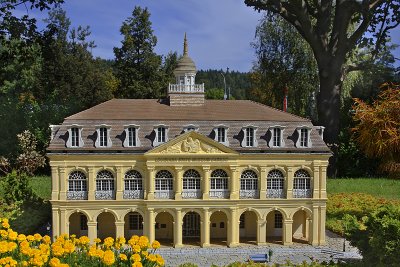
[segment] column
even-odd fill
[[[293,197],[293,177],[294,173],[293,172],[293,168],[291,167],[287,167],[287,181],[286,186],[287,190],[286,195],[287,195],[287,199],[292,199]]]
[[[230,187],[230,199],[239,199],[239,191],[238,193],[239,187],[239,171],[237,167],[231,166],[231,175],[229,183]]]
[[[326,165],[324,166],[320,166],[319,178],[320,178],[319,184],[320,188],[320,197],[321,199],[325,199],[327,198],[326,185],[326,175],[327,167]]]
[[[257,235],[257,245],[264,245],[266,242],[266,234],[267,224],[266,220],[261,218],[262,219],[258,219],[257,226],[258,224]]]
[[[155,219],[154,210],[153,208],[149,208],[146,213],[145,215],[147,215],[147,222],[144,223],[146,229],[144,229],[144,234],[149,238],[149,242],[152,243],[155,239]]]
[[[123,198],[123,187],[124,181],[123,170],[122,166],[117,166],[116,169],[116,200],[122,200]],[[118,235],[117,236],[118,238]]]
[[[59,220],[60,216],[59,211],[58,209],[52,209],[52,234],[53,242],[56,238],[56,237],[60,236],[60,225]]]
[[[60,235],[63,234],[69,234],[69,226],[68,219],[66,215],[66,211],[65,209],[61,209],[60,212]]]
[[[260,196],[258,197],[261,199],[266,199],[266,186],[267,172],[267,168],[265,167],[261,167],[261,170],[259,180],[259,187],[260,185],[259,192]]]
[[[124,237],[125,236],[124,233],[124,228],[125,222],[123,221],[115,221],[116,229],[116,238],[120,237]]]
[[[319,222],[319,245],[325,245],[326,241],[325,231],[326,217],[326,206],[322,206],[320,207]]]
[[[67,182],[66,177],[66,172],[65,167],[61,167],[59,170],[60,188],[60,192],[59,196],[60,200],[66,200],[66,186]]]
[[[237,218],[237,209],[235,208],[231,208],[228,220],[228,232],[227,241],[228,247],[236,247],[239,243],[239,231],[238,229],[239,221]]]
[[[182,166],[175,166],[176,175],[174,183],[175,187],[175,200],[181,200],[182,198],[182,191],[183,175],[183,171]]]
[[[204,208],[203,211],[203,219],[201,222],[201,247],[209,247],[210,245],[210,214],[208,208]]]
[[[182,216],[182,212],[180,209],[176,209],[176,215],[174,223],[174,247],[177,248],[183,247],[182,240],[182,223],[183,225]]]
[[[203,166],[203,175],[202,192],[202,198],[206,200],[209,199],[210,181],[210,166]]]
[[[311,237],[310,230],[312,227],[312,219],[309,217],[306,218],[305,230],[304,237],[308,242],[309,244],[313,244],[312,243]]]
[[[155,182],[155,167],[153,166],[148,166],[147,189],[147,200],[154,200]]]
[[[52,195],[51,199],[54,200],[58,200],[59,198],[59,183],[60,175],[59,177],[58,167],[56,166],[51,166],[52,180]]]
[[[284,219],[283,226],[283,245],[289,245],[293,244],[292,237],[293,236],[292,232],[292,228],[293,220],[290,220]]]
[[[315,199],[320,197],[320,191],[319,193],[320,188],[319,183],[320,178],[319,171],[319,166],[315,166],[317,165],[314,161],[313,176],[313,182],[312,186],[313,190],[313,195],[311,196]]]
[[[319,215],[319,207],[317,206],[313,206],[312,209],[312,220],[311,239],[311,243],[314,247],[315,246],[319,244]]]
[[[95,192],[96,188],[95,183],[95,178],[94,167],[89,167],[88,170],[88,200],[95,200]]]
[[[92,244],[94,240],[95,239],[97,238],[97,222],[95,221],[89,221],[87,222],[88,228],[88,236],[91,241]]]

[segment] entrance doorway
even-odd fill
[[[201,231],[200,229],[201,221],[200,216],[198,213],[194,212],[189,212],[184,216],[183,220],[182,235],[183,239],[183,243],[185,243],[195,245],[200,245],[200,235]]]

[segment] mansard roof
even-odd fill
[[[165,101],[154,99],[113,99],[73,115],[66,118],[66,121],[97,120],[105,120],[109,121],[116,120],[164,120],[191,121],[194,123],[196,121],[264,121],[310,123],[309,120],[268,106],[247,100],[205,100],[204,105],[194,106],[171,106]]]

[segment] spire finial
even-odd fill
[[[184,49],[183,53],[184,55],[188,55],[188,49],[187,38],[186,33],[185,31],[184,40]]]

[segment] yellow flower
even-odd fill
[[[50,244],[51,240],[50,236],[46,235],[43,237],[43,242],[46,244]]]
[[[127,259],[127,255],[122,253],[120,254],[119,255],[119,259],[122,261],[126,261]]]
[[[108,266],[112,265],[115,261],[115,257],[114,253],[110,250],[108,250],[104,252],[104,255],[102,260],[104,264],[108,265]]]
[[[36,233],[35,235],[34,233],[34,240],[37,241],[37,242],[42,240],[42,236],[40,234]]]
[[[75,251],[75,246],[73,242],[69,240],[67,240],[64,245],[64,249],[66,253],[71,253]]]
[[[8,239],[11,240],[16,240],[18,236],[18,233],[10,229],[9,228]]]
[[[140,262],[134,262],[132,265],[132,267],[143,267],[142,263]]]
[[[159,242],[155,240],[155,241],[152,242],[152,248],[154,249],[158,249],[160,247],[160,243]]]
[[[35,241],[34,240],[34,236],[30,235],[29,235],[26,237],[29,242]]]
[[[52,251],[54,255],[54,256],[59,257],[63,255],[64,253],[64,249],[61,244],[56,242],[52,244]]]
[[[8,219],[4,218],[3,220],[2,218],[2,227],[7,229],[10,228],[9,222]]]
[[[140,262],[142,260],[140,255],[138,254],[133,254],[131,257],[131,261],[136,262]]]
[[[145,257],[147,257],[148,253],[148,251],[142,251],[141,254]]]
[[[90,243],[90,239],[86,236],[82,236],[79,238],[79,242],[83,245],[89,244]]]
[[[138,245],[134,245],[132,248],[135,253],[139,253],[141,251],[141,247]]]
[[[100,238],[96,238],[95,240],[94,238],[94,241],[97,245],[97,243],[101,243],[101,239]]]
[[[50,267],[58,267],[61,262],[60,261],[58,258],[53,257],[50,261],[49,263]]]
[[[108,237],[104,239],[104,244],[107,248],[111,247],[114,243],[114,239],[112,237]]]
[[[18,241],[21,242],[26,240],[26,236],[23,234],[19,234],[17,238]]]

